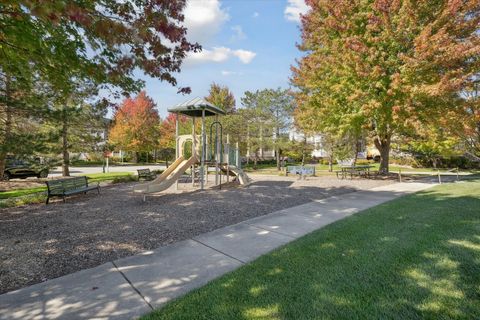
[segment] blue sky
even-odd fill
[[[295,44],[300,42],[299,13],[305,12],[306,8],[303,0],[190,0],[185,11],[186,25],[189,29],[188,40],[199,42],[203,47],[203,52],[187,58],[177,79],[179,86],[189,86],[192,90],[192,94],[188,95],[177,94],[177,88],[155,79],[142,77],[146,82],[146,92],[156,103],[161,117],[167,116],[167,109],[175,104],[197,96],[203,97],[208,94],[208,90],[212,82],[228,86],[235,95],[237,106],[241,106],[240,99],[245,91],[251,91],[264,88],[289,87],[290,67],[301,54]]]

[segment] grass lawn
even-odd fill
[[[151,319],[322,319],[480,319],[480,180],[439,186],[424,192],[401,198],[370,209],[325,227],[252,262],[167,305],[162,309],[145,316],[142,320]]]
[[[46,187],[41,186],[43,187],[35,187],[29,188],[17,189],[6,191],[0,192],[0,199],[5,199],[18,197],[27,195],[44,191],[46,190]]]
[[[94,182],[111,181],[120,178],[128,177],[132,177],[135,175],[130,172],[114,172],[110,173],[102,173],[86,174],[86,175],[89,179],[88,178],[89,183]]]
[[[275,165],[269,164],[259,164],[256,170],[253,169],[253,165],[249,164],[244,166],[244,171],[248,173],[265,174],[280,174]],[[411,168],[401,167],[396,165],[390,164],[389,169],[392,172],[397,173],[400,169],[403,173],[408,172],[423,172],[435,174],[438,172],[438,169],[432,168]],[[305,164],[308,166],[315,166],[317,174],[328,174],[329,166],[325,164]],[[369,170],[374,171],[378,171],[379,167],[379,163],[370,163],[373,167]],[[446,169],[439,169],[441,174],[442,173],[454,174],[457,171],[449,171]],[[466,170],[460,169],[459,172],[468,173],[478,173],[478,170]],[[333,170],[340,170],[340,165],[333,165]],[[300,163],[293,163],[288,165],[296,166],[300,166]]]
[[[134,175],[129,172],[115,172],[113,173],[105,173],[85,174],[89,179],[89,183],[93,183],[107,181],[113,181],[115,180],[122,181],[123,178],[126,181],[130,181],[134,179]],[[27,188],[17,189],[1,192],[0,193],[0,200],[20,197],[42,192],[47,190],[46,186],[39,186],[37,187],[33,187]]]

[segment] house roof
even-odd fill
[[[201,98],[197,97],[197,98],[192,99],[182,103],[178,104],[173,107],[168,109],[169,112],[175,113],[179,113],[187,116],[194,117],[202,117],[202,110],[205,110],[205,116],[224,115],[226,114],[225,111],[218,107]]]

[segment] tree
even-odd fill
[[[432,125],[426,125],[414,131],[413,135],[408,132],[404,134],[404,143],[408,148],[409,151],[413,151],[416,155],[420,155],[430,165],[436,169],[441,159],[451,157],[455,155],[461,155],[461,146],[459,142],[459,138],[443,127]]]
[[[3,173],[5,168],[7,155],[15,154],[18,156],[26,156],[42,150],[44,146],[45,137],[38,134],[39,123],[38,119],[42,117],[42,113],[46,112],[46,108],[37,106],[44,106],[44,102],[45,98],[42,92],[41,84],[37,84],[37,88],[33,89],[34,85],[26,85],[5,74],[0,74],[0,177],[3,177]],[[28,93],[32,90],[35,90],[36,94]]]
[[[212,83],[210,87],[209,94],[205,99],[205,100],[222,109],[228,114],[235,112],[235,107],[236,103],[233,94],[227,86],[223,86],[223,87],[216,83]]]
[[[138,90],[142,83],[135,79],[133,73],[135,69],[140,69],[148,75],[177,85],[173,73],[179,71],[181,63],[187,52],[199,50],[200,45],[189,43],[186,38],[186,29],[182,25],[184,19],[183,10],[186,4],[185,0],[142,0],[134,2],[89,0],[89,1],[69,1],[54,0],[46,2],[24,1],[16,1],[3,4],[0,14],[0,42],[2,49],[1,69],[5,70],[6,65],[11,72],[14,68],[19,72],[26,69],[25,64],[32,63],[36,71],[41,71],[53,82],[60,84],[62,80],[69,79],[70,69],[78,70],[78,76],[83,75],[97,82],[121,87],[126,93]],[[188,88],[181,88],[181,92],[189,92]]]
[[[141,91],[135,98],[128,98],[124,100],[114,115],[113,124],[109,134],[109,141],[122,150],[134,152],[137,157],[138,152],[149,152],[155,149],[159,145],[160,131],[160,119],[154,101],[146,95],[145,91]]]
[[[320,129],[347,128],[360,124],[368,133],[381,155],[380,172],[388,172],[388,162],[392,136],[407,128],[418,128],[427,123],[436,123],[446,111],[456,113],[464,108],[465,102],[460,93],[470,85],[479,70],[479,35],[478,30],[480,5],[477,0],[421,2],[379,0],[371,1],[316,1],[310,0],[306,3],[312,8],[302,19],[302,44],[298,47],[307,53],[299,62],[298,67],[293,67],[293,83],[298,87],[297,100],[303,114],[312,114]]]
[[[239,135],[240,131],[238,120],[239,118],[236,107],[236,102],[233,94],[227,86],[222,86],[216,83],[212,83],[209,91],[209,95],[205,97],[205,100],[220,108],[226,112],[226,115],[221,117],[221,121],[223,137],[228,137],[230,143],[239,142],[241,139]],[[207,118],[205,122],[207,130],[210,130],[212,124],[215,120],[212,118]],[[214,130],[216,128],[211,128]]]
[[[13,142],[2,145],[0,152],[0,177],[4,174],[5,154],[15,152],[11,147],[20,144],[20,136],[11,134],[16,130],[11,125],[25,120],[25,118],[15,119],[23,113],[11,112],[20,105],[46,109],[48,101],[38,101],[34,104],[29,103],[38,97],[39,93],[34,90],[38,82],[47,82],[53,93],[67,97],[75,95],[76,87],[71,83],[89,81],[102,88],[112,91],[114,97],[140,90],[144,82],[135,77],[134,70],[140,70],[152,77],[177,85],[174,73],[179,72],[181,64],[187,53],[201,49],[200,45],[189,43],[186,39],[186,29],[182,25],[184,19],[183,10],[187,2],[183,0],[142,0],[133,2],[127,1],[69,1],[54,0],[48,1],[8,1],[1,4],[0,11],[0,113],[4,114],[4,130],[2,130],[0,140]],[[19,93],[14,100],[12,95],[13,87]],[[190,88],[179,88],[179,92],[189,92]]]
[[[247,156],[254,155],[254,167],[255,169],[259,158],[263,158],[263,150],[271,145],[273,134],[273,125],[271,116],[268,112],[268,93],[264,90],[258,90],[254,92],[246,91],[241,99],[244,109],[241,109],[241,117],[238,118],[246,129],[245,135],[247,146]]]
[[[169,113],[169,115],[161,122],[160,127],[160,133],[159,146],[161,155],[165,159],[167,166],[170,159],[175,156],[176,140],[175,142],[176,128],[176,121],[177,115],[173,113]],[[179,134],[191,134],[191,128],[188,123],[188,118],[183,115],[179,115]]]
[[[61,154],[62,162],[62,176],[70,176],[69,165],[70,167],[70,152],[103,152],[103,149],[97,150],[104,142],[96,133],[107,128],[104,118],[106,109],[95,105],[86,104],[82,101],[71,99],[69,102],[56,105],[50,113],[46,126],[48,126],[47,132],[49,133],[51,143],[50,152],[57,154]]]
[[[450,134],[458,138],[461,145],[468,158],[472,158],[478,160],[480,157],[480,76],[476,76],[470,87],[466,88],[462,95],[465,100],[464,109],[460,112],[449,112],[444,115],[444,122],[449,124],[447,127],[449,134]]]
[[[265,91],[267,100],[266,103],[269,116],[273,125],[274,135],[272,142],[273,147],[275,151],[277,166],[277,170],[281,171],[281,166],[280,159],[282,154],[282,150],[288,145],[289,140],[288,131],[291,127],[294,107],[293,98],[289,90],[284,90],[280,88],[274,89],[276,90],[270,89]]]
[[[246,126],[247,132],[242,133],[246,135],[247,145],[247,150],[255,155],[254,161],[256,162],[259,157],[259,151],[262,158],[261,151],[266,148],[274,148],[278,170],[280,170],[280,158],[283,149],[289,146],[288,131],[291,125],[292,113],[294,109],[293,100],[289,90],[278,89],[265,89],[252,92],[247,91],[242,99],[242,104],[245,108],[240,110],[240,116],[236,118],[238,122],[235,126],[241,128]]]

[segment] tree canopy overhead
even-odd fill
[[[200,50],[200,45],[189,43],[186,38],[186,29],[181,25],[184,19],[183,10],[186,4],[186,0],[157,0],[121,1],[107,0],[67,1],[54,0],[48,1],[5,1],[0,6],[0,44],[2,48],[0,52],[0,70],[19,79],[26,79],[32,71],[40,74],[60,87],[66,89],[70,77],[93,79],[97,84],[112,85],[120,88],[126,93],[139,90],[142,83],[133,76],[134,69],[138,69],[155,78],[177,85],[173,72],[180,72],[180,66],[188,51]],[[179,88],[180,92],[189,92],[189,88]]]
[[[466,101],[462,95],[478,75],[480,66],[480,37],[479,33],[480,7],[478,0],[453,1],[435,1],[363,0],[345,1],[341,0],[323,1],[306,0],[311,9],[302,19],[302,42],[299,48],[307,54],[293,69],[293,83],[300,89],[298,95],[297,123],[302,127],[317,131],[355,127],[359,124],[369,131],[371,138],[381,154],[381,171],[388,172],[388,160],[392,136],[406,129],[415,129],[427,123],[434,123],[449,114],[466,113]]]

